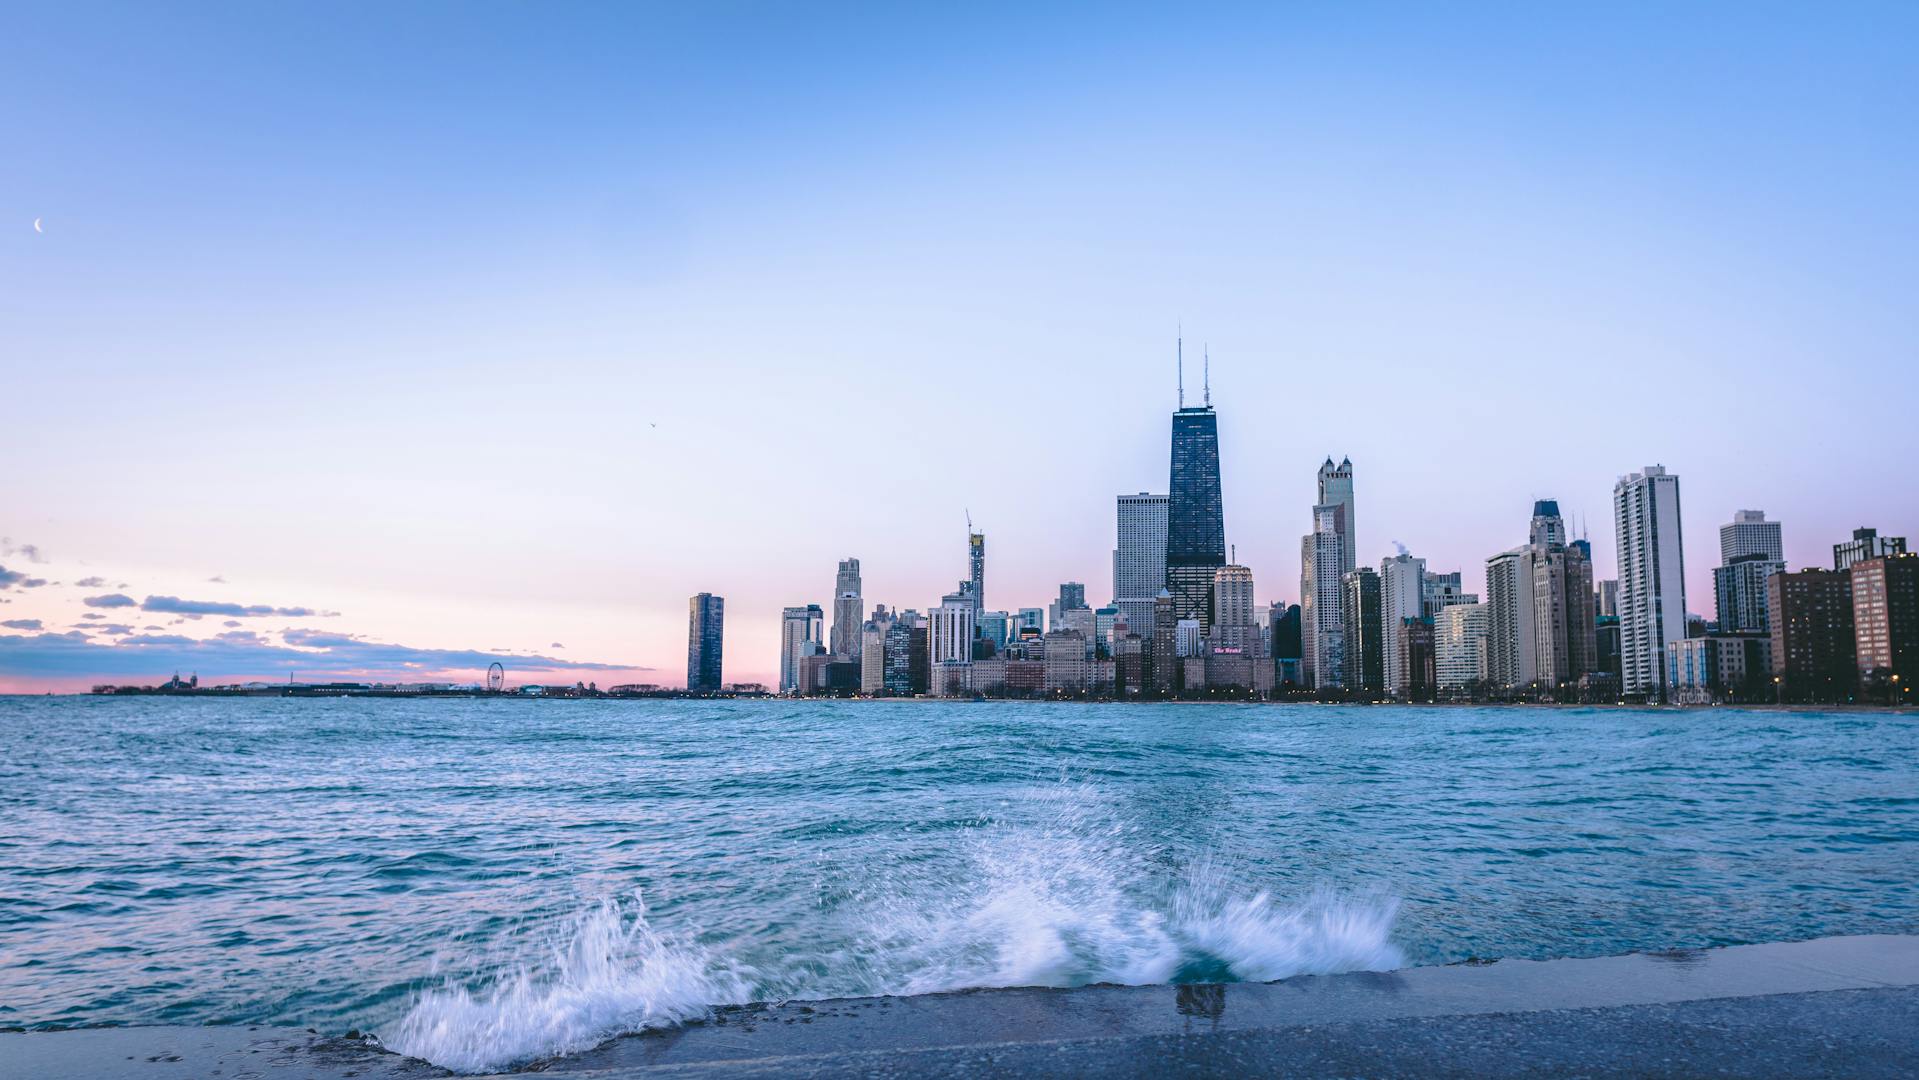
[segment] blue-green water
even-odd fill
[[[1919,929],[1919,716],[1878,712],[1053,704],[0,698],[0,1025],[262,1022],[377,1030],[393,1045],[458,1068],[481,1068],[586,1045],[608,1033],[683,1019],[711,1003],[1010,985],[1250,979],[1494,957],[1550,957]]]

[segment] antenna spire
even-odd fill
[[[1206,407],[1210,408],[1210,368],[1209,345],[1203,345],[1203,385],[1204,403]]]
[[[1176,331],[1176,346],[1178,393],[1178,405],[1179,409],[1184,409],[1183,386],[1183,325],[1180,325]]]

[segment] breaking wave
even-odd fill
[[[1391,940],[1398,902],[1390,897],[1319,890],[1289,900],[1246,886],[1208,859],[1181,868],[1166,851],[1151,845],[1090,786],[1062,786],[1017,806],[1018,818],[964,828],[934,856],[890,856],[879,864],[843,865],[823,887],[807,941],[756,956],[751,938],[718,952],[655,931],[640,900],[598,902],[568,922],[546,964],[513,968],[473,989],[453,982],[422,993],[385,1039],[391,1048],[460,1072],[491,1070],[588,1048],[612,1036],[694,1020],[719,1004],[883,994],[910,995],[984,987],[1267,981],[1295,975],[1398,968],[1405,958]]]
[[[488,1071],[538,1058],[586,1050],[613,1035],[675,1024],[704,1015],[711,1005],[746,1000],[752,984],[721,961],[697,947],[666,941],[650,927],[643,902],[636,896],[627,904],[608,899],[576,915],[559,937],[560,945],[543,971],[520,966],[491,979],[479,993],[456,983],[423,992],[384,1040],[391,1049],[460,1072]]]

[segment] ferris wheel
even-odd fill
[[[486,680],[488,692],[502,692],[504,679],[504,669],[502,663],[495,661],[488,667]]]

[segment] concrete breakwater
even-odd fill
[[[1272,983],[1001,990],[724,1007],[700,1023],[612,1039],[586,1053],[528,1064],[545,1075],[616,1078],[652,1076],[791,1076],[1236,1075],[1283,1072],[1294,1075],[1590,1075],[1919,1076],[1919,936],[1869,935],[1590,959],[1473,963],[1391,972],[1299,977]],[[237,1027],[92,1029],[0,1035],[0,1078],[174,1080],[187,1077],[410,1078],[451,1075],[442,1069],[386,1051],[374,1041],[293,1029]]]

